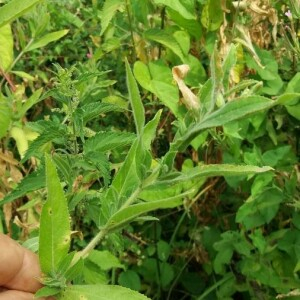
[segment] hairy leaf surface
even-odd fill
[[[47,200],[42,209],[40,224],[39,249],[40,266],[42,271],[49,276],[52,276],[60,271],[59,267],[61,263],[66,256],[68,252],[70,244],[70,223],[67,202],[54,164],[50,157],[46,154],[45,158],[46,170],[46,184],[48,195]]]

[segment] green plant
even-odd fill
[[[40,224],[40,229],[28,230],[25,246],[39,252],[45,287],[38,292],[37,296],[55,295],[58,299],[102,299],[107,298],[144,299],[148,296],[154,299],[236,299],[271,299],[295,294],[299,285],[297,243],[299,216],[299,171],[296,166],[299,153],[299,102],[298,75],[291,69],[283,78],[284,67],[271,49],[263,49],[254,35],[256,26],[275,27],[270,18],[276,14],[270,4],[268,14],[255,3],[220,1],[132,1],[110,0],[99,3],[93,1],[92,6],[71,0],[64,7],[54,2],[38,9],[59,15],[49,26],[58,34],[70,24],[73,40],[63,39],[42,61],[54,62],[54,77],[49,81],[39,81],[35,86],[22,82],[32,94],[23,105],[21,95],[14,118],[7,112],[11,110],[8,104],[3,109],[3,147],[20,156],[20,168],[25,176],[10,194],[6,192],[0,204],[7,205],[23,200],[16,210],[19,217],[23,211]],[[19,21],[19,26],[30,23],[25,39],[40,26],[29,15]],[[23,230],[7,221],[7,229],[18,238]],[[13,93],[9,84],[3,88],[3,98],[7,103]],[[28,45],[45,46],[51,33]],[[254,14],[257,25],[244,16],[248,13]],[[15,65],[30,68],[21,57]],[[10,136],[17,141],[17,151],[12,147]],[[43,94],[41,86],[48,84],[49,90]],[[24,138],[23,132],[29,132],[34,138]],[[39,105],[42,113],[35,117]],[[43,69],[44,78],[51,75]],[[23,53],[27,49],[23,41]],[[126,290],[115,283],[131,289]]]

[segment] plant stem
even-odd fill
[[[21,58],[34,41],[34,38],[31,38],[28,43],[24,48],[18,55],[8,68],[6,71],[6,73],[10,72],[15,65]],[[0,89],[1,87],[4,82],[6,78],[4,76],[0,83]]]
[[[108,232],[107,228],[103,227],[98,233],[89,243],[84,249],[76,254],[72,262],[72,265],[75,265],[82,257],[82,259],[86,258],[95,247],[104,239]]]
[[[230,272],[229,274],[226,275],[228,276],[225,276],[220,280],[217,282],[212,286],[205,291],[201,296],[196,299],[197,300],[201,300],[205,299],[207,295],[208,295],[214,290],[224,283],[234,277],[233,276]]]
[[[136,47],[134,39],[133,28],[132,23],[132,19],[129,6],[128,0],[125,1],[126,5],[126,10],[127,12],[129,25],[131,38],[132,42],[133,50],[133,58],[132,56],[133,61],[136,61],[137,54],[136,53]]]

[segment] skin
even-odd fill
[[[38,256],[30,251],[24,248],[8,237],[0,233],[0,300],[32,300],[34,297],[34,293],[42,286],[37,279],[41,277],[41,273],[39,265]]]

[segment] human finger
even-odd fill
[[[26,249],[20,246],[19,244],[3,234],[0,234],[0,247],[1,251],[0,260],[0,286],[5,287],[8,289],[25,292],[29,292],[33,293],[43,286],[38,282],[37,278],[41,277],[39,264],[37,255]],[[4,292],[0,294],[1,296],[6,293]],[[12,299],[20,299],[18,298],[11,298]],[[8,300],[9,298],[5,298]]]

